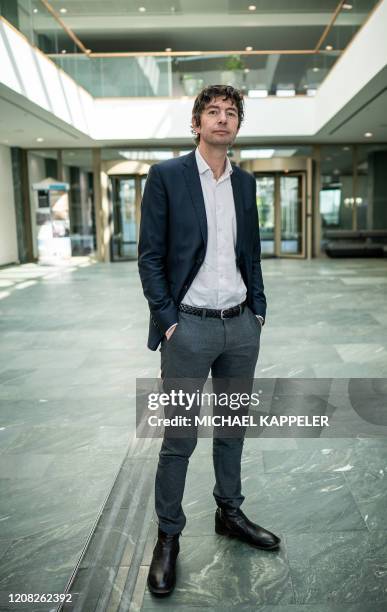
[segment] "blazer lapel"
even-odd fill
[[[207,248],[207,221],[204,201],[200,179],[195,156],[195,151],[193,151],[185,157],[183,171],[192,202],[197,214],[204,243]]]
[[[236,242],[236,254],[238,258],[241,250],[241,245],[243,244],[244,228],[243,198],[242,195],[242,187],[240,179],[237,168],[233,165],[233,171],[231,174],[231,180],[234,200],[236,216],[237,233]]]

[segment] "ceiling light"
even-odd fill
[[[63,14],[67,13],[67,9],[65,8],[60,8],[60,12]]]
[[[62,49],[61,52],[62,54],[66,54],[67,51],[64,49]]]
[[[241,157],[241,159],[256,159],[254,158],[263,159],[268,159],[272,157],[275,151],[274,149],[247,149],[243,150],[243,148],[240,153]]]
[[[254,11],[256,10],[256,6],[254,5],[249,5],[248,8],[249,11]]]
[[[242,71],[246,74],[248,74],[250,71],[250,69],[248,68],[246,68]]]
[[[168,52],[171,52],[172,50],[172,48],[168,47],[164,49],[166,50],[164,51]]]
[[[281,97],[291,97],[295,96],[295,89],[277,89],[276,92],[276,96]]]
[[[364,137],[369,138],[370,138],[374,135],[373,134],[372,132],[365,132],[364,135]]]
[[[328,51],[332,51],[333,50],[333,46],[331,45],[326,45],[325,49]]]
[[[247,51],[252,51],[253,49],[253,47],[251,46],[246,46],[245,49]]]
[[[263,98],[268,96],[268,91],[264,89],[257,89],[253,90],[253,89],[248,91],[248,97],[253,98]]]
[[[349,151],[350,149],[350,147],[349,146],[346,146],[342,147],[342,150],[345,151]]]
[[[41,137],[37,137],[36,140],[38,142],[43,142],[44,140],[45,139]]]
[[[146,10],[146,8],[142,6],[138,8],[139,12],[145,12]]]
[[[319,70],[319,68],[317,67],[313,67],[313,72],[318,72]]]
[[[343,9],[347,10],[351,10],[353,7],[353,5],[349,3],[344,3],[342,7]]]
[[[34,8],[33,11],[33,13],[38,13],[38,9],[36,8]]]
[[[297,149],[286,149],[280,148],[275,150],[274,157],[290,157],[294,156],[297,152]]]

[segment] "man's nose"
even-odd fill
[[[225,112],[220,112],[218,118],[218,122],[225,123],[227,120],[227,116]]]

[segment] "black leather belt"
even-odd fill
[[[246,301],[234,307],[219,310],[213,309],[200,308],[189,305],[182,303],[178,306],[180,311],[199,316],[203,318],[208,317],[224,319],[233,317],[238,316],[243,313],[246,305]]]

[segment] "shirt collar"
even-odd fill
[[[195,155],[198,168],[199,174],[202,174],[208,171],[212,171],[208,164],[200,153],[198,146],[195,151]],[[230,175],[233,171],[231,163],[227,155],[226,160],[226,167],[224,172],[220,178]]]

